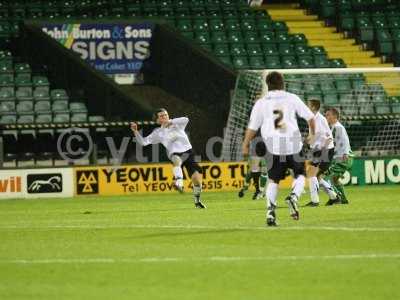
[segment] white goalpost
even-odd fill
[[[265,77],[269,72],[277,71],[285,75],[285,90],[297,94],[302,100],[319,99],[322,105],[322,111],[328,107],[338,108],[341,114],[341,121],[347,128],[350,136],[352,147],[355,153],[361,156],[392,155],[400,155],[400,68],[330,68],[328,69],[290,69],[268,70],[243,70],[238,73],[236,84],[231,103],[229,115],[225,131],[222,152],[224,160],[229,161],[241,160],[241,145],[254,102],[267,92]]]

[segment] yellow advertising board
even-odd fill
[[[172,164],[153,164],[133,165],[111,166],[88,167],[74,168],[75,195],[127,195],[139,193],[147,193],[174,192],[173,181]],[[200,164],[203,169],[203,191],[233,191],[238,190],[243,186],[247,165],[245,162],[223,162],[217,163],[205,162]],[[191,191],[190,181],[184,169],[185,183],[185,191]],[[281,181],[281,186],[286,187],[290,187],[291,181],[288,177],[287,179]]]

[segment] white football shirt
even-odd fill
[[[157,128],[149,135],[143,138],[139,133],[135,133],[136,141],[140,144],[144,146],[151,144],[161,143],[166,149],[169,158],[173,153],[181,153],[193,148],[186,133],[185,129],[189,121],[188,117],[182,117],[180,118],[176,118],[169,120],[172,124],[168,127],[165,128],[161,127]]]
[[[261,127],[261,134],[265,142],[267,148],[269,152],[275,155],[292,155],[300,152],[303,145],[300,131],[298,125],[296,115],[308,121],[314,118],[314,114],[302,101],[297,95],[281,90],[277,91],[270,91],[262,98],[256,102],[252,110],[248,127],[250,129],[256,131]]]
[[[339,159],[343,158],[344,155],[352,155],[349,138],[346,130],[344,126],[338,121],[336,123],[332,125],[332,132],[334,140],[335,149],[334,154],[334,159]]]
[[[315,123],[315,131],[314,142],[310,145],[312,149],[319,149],[317,150],[326,149],[330,149],[334,148],[333,138],[331,130],[327,121],[325,117],[319,112],[317,112],[314,117]]]

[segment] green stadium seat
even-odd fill
[[[311,55],[311,51],[309,47],[305,45],[295,45],[294,48],[295,53],[297,56],[304,55]]]
[[[206,19],[200,18],[202,19],[195,19],[193,22],[193,30],[198,32],[207,31],[208,29],[208,23]]]
[[[376,103],[375,105],[375,109],[377,114],[390,114],[391,112],[391,107],[389,103]]]
[[[372,42],[374,38],[374,34],[373,25],[368,17],[358,17],[357,20],[358,35],[361,42]]]
[[[362,115],[366,115],[375,114],[374,106],[371,104],[367,104],[369,105],[360,105],[359,109],[359,113]]]
[[[25,115],[19,115],[17,120],[17,124],[30,124],[34,123],[34,119],[35,119],[33,114],[27,114]]]
[[[263,52],[260,44],[247,44],[247,52],[249,56],[262,56],[263,54]]]
[[[50,113],[51,111],[51,105],[50,101],[39,101],[35,103],[34,108],[35,112],[38,113]]]
[[[336,87],[333,80],[329,80],[325,79],[327,80],[322,80],[320,81],[320,85],[321,89],[324,94],[327,93],[332,93],[332,92],[336,93]]]
[[[286,69],[293,69],[298,68],[298,64],[296,60],[295,56],[292,56],[286,55],[282,57],[282,61],[281,63],[283,68]]]
[[[283,56],[289,55],[290,56],[294,56],[296,54],[294,50],[292,45],[290,44],[279,44],[278,49],[280,55]]]
[[[288,28],[285,22],[278,21],[274,21],[273,23],[272,21],[272,27],[275,32],[287,32],[288,30]]]
[[[29,100],[29,101],[33,100],[32,89],[28,87],[19,87],[16,91],[15,95],[16,97],[19,101]]]
[[[275,44],[264,44],[262,45],[264,53],[264,54],[268,56],[279,56],[279,52]]]
[[[314,64],[316,68],[328,68],[330,67],[330,63],[328,59],[324,56],[314,56]]]
[[[54,89],[50,91],[50,96],[53,101],[60,100],[69,100],[69,98],[67,92],[63,89]]]
[[[224,44],[216,44],[218,45],[214,45],[214,52],[216,56],[226,56],[230,54],[229,48],[228,45]]]
[[[258,32],[247,31],[245,32],[244,33],[244,41],[247,43],[257,43],[259,41],[259,37],[257,33]]]
[[[32,77],[32,82],[34,87],[49,87],[49,82],[47,77],[43,76],[37,76],[37,75]]]
[[[392,113],[394,113],[399,114],[400,112],[400,102],[392,102],[391,105]]]
[[[8,114],[15,112],[16,108],[15,102],[13,101],[0,101],[0,113],[1,115]]]
[[[321,8],[320,11],[321,16],[326,19],[335,19],[336,17],[336,4],[334,0],[322,0],[320,3]]]
[[[226,36],[224,31],[212,31],[211,34],[211,42],[215,44],[227,43],[228,41],[227,37]]]
[[[12,61],[7,60],[4,60],[0,61],[0,73],[13,73],[14,71],[12,63]]]
[[[30,65],[26,63],[17,63],[14,65],[14,69],[16,73],[31,73],[32,71]]]
[[[231,47],[231,54],[235,56],[247,56],[247,52],[245,48],[244,44],[232,44]]]
[[[81,102],[72,102],[69,104],[69,108],[70,112],[77,113],[87,113],[87,111],[88,111],[86,106],[85,103]]]
[[[273,29],[272,21],[271,20],[263,19],[258,19],[256,27],[259,31],[272,31]]]
[[[69,113],[55,113],[53,117],[53,122],[56,123],[69,123],[70,121],[70,117]]]
[[[192,31],[193,30],[192,23],[190,19],[178,19],[176,25],[176,26],[179,30],[184,32],[188,31]]]
[[[275,34],[273,32],[269,31],[262,31],[264,32],[260,32],[260,42],[262,42],[264,44],[274,44],[276,43]]]
[[[7,74],[0,74],[0,87],[13,87],[14,85],[14,78],[13,74],[9,74],[11,73]]]
[[[256,28],[256,24],[254,19],[243,19],[240,24],[241,30],[246,31],[254,31]]]
[[[19,115],[28,114],[32,114],[33,110],[33,102],[31,101],[20,101],[16,106],[16,110]]]
[[[95,116],[88,116],[88,121],[91,122],[104,122],[105,120],[106,119],[102,116],[98,115],[93,115]]]
[[[276,34],[276,42],[280,44],[287,44],[291,43],[290,37],[287,33],[283,32]]]
[[[313,57],[310,55],[302,55],[298,57],[298,62],[299,68],[314,68]]]
[[[268,69],[281,69],[282,67],[281,61],[279,56],[265,56],[265,60],[264,58],[265,64],[265,68]]]
[[[343,78],[345,79],[337,79],[335,83],[336,84],[336,88],[338,92],[345,92],[351,90],[351,81],[349,79]]]
[[[233,43],[243,43],[243,39],[242,35],[240,31],[230,31],[229,33],[228,31],[227,37],[228,41],[232,44]]]
[[[37,114],[35,119],[35,123],[52,123],[52,115],[50,114]]]
[[[57,100],[53,102],[52,107],[52,111],[55,112],[69,112],[68,101],[64,100]]]
[[[8,87],[4,88],[4,87],[0,89],[0,101],[14,101],[16,99],[15,94],[14,87]]]
[[[343,60],[343,59],[338,58],[340,59],[331,59],[330,62],[330,67],[335,68],[345,68],[346,66],[346,65]]]
[[[328,93],[324,93],[323,97],[323,101],[324,105],[329,106],[337,106],[339,103],[338,98],[338,94],[334,92],[330,92]]]
[[[15,86],[18,87],[32,87],[31,74],[32,73],[17,73],[15,77]]]
[[[50,98],[49,91],[45,88],[38,87],[40,88],[36,88],[33,92],[33,99],[36,101],[41,101],[46,100],[46,101],[50,100]]]
[[[209,22],[209,27],[211,31],[220,31],[224,30],[224,23],[222,19],[211,19]]]
[[[247,57],[248,56],[233,56],[232,60],[233,66],[237,69],[249,69],[249,63]]]
[[[239,31],[240,29],[240,24],[239,24],[237,19],[228,19],[226,20],[225,21],[225,29],[228,31]]]
[[[73,113],[71,116],[71,117],[70,121],[73,122],[86,122],[87,120],[87,113]]]
[[[249,59],[249,64],[252,70],[253,69],[263,69],[265,66],[265,64],[262,56],[251,56]]]
[[[297,45],[302,45],[306,46],[307,44],[307,40],[304,34],[292,34],[294,35],[290,35],[290,38],[291,42]]]
[[[0,124],[6,125],[7,124],[15,124],[17,119],[16,115],[15,114],[11,114],[9,115],[5,115],[1,116],[0,120]]]

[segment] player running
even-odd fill
[[[173,164],[174,184],[178,190],[183,191],[183,177],[182,166],[185,167],[192,181],[195,206],[197,208],[206,208],[200,199],[202,184],[202,169],[194,159],[194,153],[192,149],[192,146],[186,133],[185,134],[185,129],[189,121],[188,117],[185,117],[170,119],[167,110],[163,108],[159,108],[154,114],[154,118],[160,127],[155,129],[151,134],[145,137],[142,137],[138,130],[138,127],[136,123],[132,122],[130,126],[138,143],[143,146],[160,143],[166,148],[168,157]]]
[[[289,209],[291,217],[295,220],[299,220],[299,215],[297,203],[300,196],[304,189],[305,181],[305,172],[304,159],[301,154],[302,144],[302,138],[298,125],[296,115],[306,120],[310,129],[310,134],[309,138],[312,142],[315,131],[314,115],[311,111],[302,101],[297,95],[284,91],[284,80],[282,74],[275,72],[270,72],[266,78],[266,83],[268,87],[268,93],[254,105],[243,143],[243,154],[248,155],[250,142],[255,136],[258,129],[261,128],[261,134],[266,145],[267,151],[267,162],[269,163],[268,176],[269,177],[266,194],[268,203],[267,214],[267,226],[276,226],[276,216],[275,211],[277,204],[276,198],[278,193],[279,181],[285,178],[286,172],[289,168],[293,170],[295,179],[293,187],[290,194],[286,199]]]
[[[343,176],[346,171],[350,171],[353,163],[353,154],[350,145],[349,138],[347,132],[345,128],[339,121],[340,117],[340,113],[337,109],[332,107],[327,110],[325,115],[328,122],[331,127],[335,148],[334,150],[333,161],[326,173],[326,177],[329,179],[333,186],[340,199],[333,200],[329,200],[327,204],[328,205],[336,204],[340,203],[344,204],[348,204],[348,200],[345,194],[343,185],[340,183],[339,179],[343,177]],[[329,184],[328,182],[324,181],[325,183]]]
[[[313,99],[308,101],[308,106],[314,114],[315,126],[315,137],[313,143],[310,144],[311,160],[308,170],[310,195],[311,201],[305,205],[314,207],[319,206],[319,196],[318,194],[321,180],[322,181],[321,185],[330,197],[328,203],[338,201],[337,196],[330,184],[322,179],[322,174],[328,170],[334,154],[334,144],[331,130],[325,117],[319,112],[320,108],[320,100]]]

